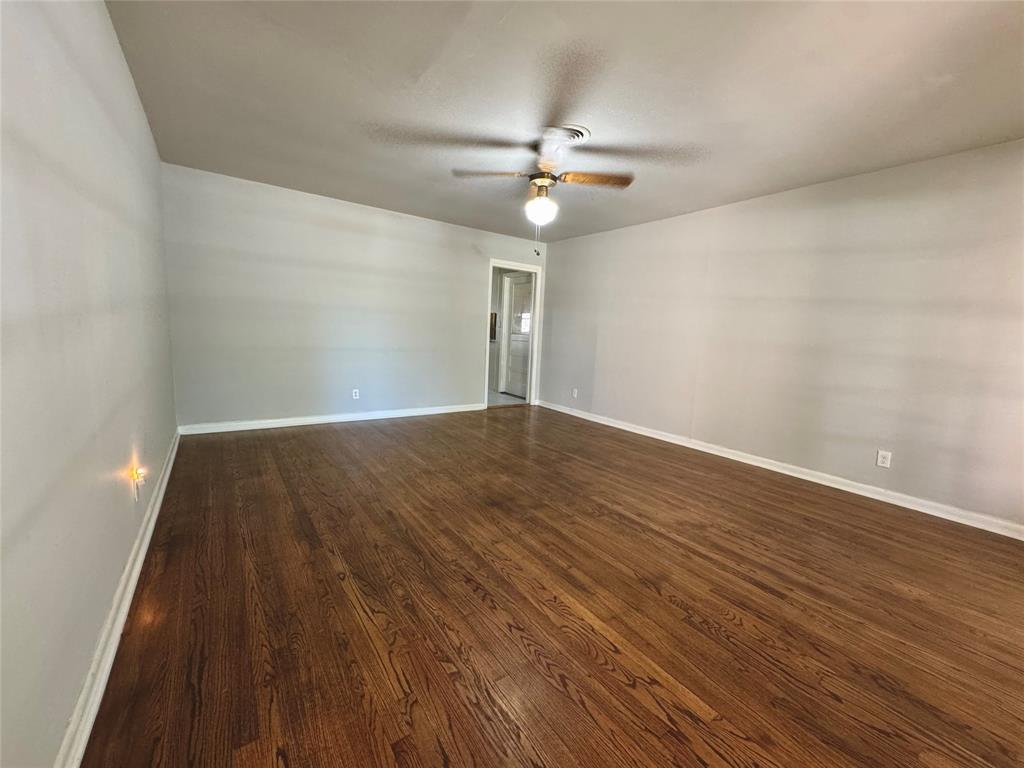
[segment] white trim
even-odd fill
[[[128,559],[114,595],[112,606],[101,632],[92,663],[65,733],[60,750],[54,764],[58,768],[77,768],[81,762],[105,690],[127,616],[163,499],[179,443],[179,434],[175,433]]]
[[[511,288],[511,273],[502,273],[500,277],[501,292],[500,299],[499,316],[501,325],[497,340],[498,346],[497,384],[494,388],[500,393],[507,392],[509,347],[511,320],[510,316],[511,300],[510,296]],[[529,386],[529,377],[526,384]]]
[[[881,488],[797,466],[674,434],[640,426],[615,419],[541,400],[541,406],[573,416],[627,431],[720,456],[874,499],[893,504],[1013,538],[1024,540],[1024,524],[1004,520],[987,515]]]
[[[485,403],[445,406],[425,407],[393,410],[369,411],[323,415],[267,419],[189,424],[179,426],[178,431],[183,435],[253,430],[312,425],[442,414],[449,413],[482,410],[486,408]]]
[[[535,273],[533,305],[534,313],[531,342],[530,372],[527,399],[530,404],[539,405],[541,358],[541,346],[543,323],[543,304],[544,294],[543,265],[532,264],[492,258],[489,262],[485,319],[489,319],[495,268],[514,270]],[[489,389],[489,355],[490,346],[489,333],[485,329],[484,338],[484,368],[483,401],[486,405]]]

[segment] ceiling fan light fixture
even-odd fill
[[[525,213],[529,221],[539,226],[543,226],[552,222],[558,214],[559,206],[548,194],[548,188],[544,186],[535,187],[536,193],[529,198],[524,207]]]

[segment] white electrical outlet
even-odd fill
[[[892,456],[892,452],[887,450],[879,449],[878,448],[876,458],[876,466],[887,469],[891,467]]]
[[[360,399],[360,392],[358,388],[352,390],[352,399],[356,400]]]
[[[572,388],[571,393],[571,395],[573,399],[577,399],[578,397],[578,388]]]

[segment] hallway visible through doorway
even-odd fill
[[[525,398],[519,397],[506,393],[489,390],[487,402],[488,407],[506,406],[515,405],[522,405],[526,404]]]
[[[491,294],[489,323],[488,376],[487,407],[527,404],[531,398],[532,371],[535,324],[536,273],[511,268],[493,267],[491,277]]]

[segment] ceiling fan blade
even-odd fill
[[[698,144],[687,144],[676,146],[642,145],[606,145],[585,144],[573,148],[573,152],[592,156],[638,160],[656,161],[665,164],[689,164],[698,162],[705,158],[707,154],[706,148]]]
[[[470,170],[452,169],[452,175],[461,178],[492,177],[527,177],[531,173],[517,171],[513,172],[491,171],[474,171]]]
[[[389,124],[366,124],[366,130],[371,137],[379,143],[418,146],[457,147],[489,149],[516,149],[533,151],[535,144],[531,142],[478,134],[455,132],[439,129]]]
[[[542,117],[544,126],[556,126],[579,121],[578,109],[586,94],[593,86],[605,60],[599,51],[593,48],[589,41],[576,41],[565,47],[555,51],[540,62],[540,80],[544,83],[545,103]]]
[[[558,180],[561,183],[572,184],[595,185],[611,186],[618,188],[626,188],[633,182],[634,178],[631,174],[615,174],[599,173],[577,172],[566,172],[559,175]]]

